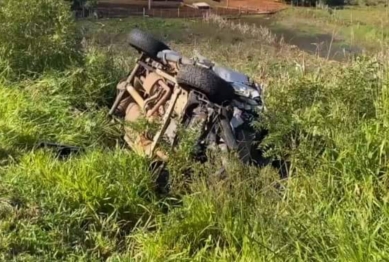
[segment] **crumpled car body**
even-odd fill
[[[199,55],[192,58],[186,58],[149,34],[136,29],[130,34],[130,45],[139,51],[140,55],[135,64],[134,68],[127,78],[119,83],[117,96],[109,114],[124,120],[124,139],[131,148],[139,154],[162,161],[168,161],[170,152],[174,151],[181,139],[178,134],[180,129],[196,131],[195,145],[193,151],[194,159],[205,159],[206,151],[215,148],[225,151],[235,151],[244,163],[259,163],[264,161],[253,142],[259,136],[251,126],[253,121],[264,108],[261,85],[251,80],[247,75],[219,65]],[[143,126],[138,124],[142,118]]]

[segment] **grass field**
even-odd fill
[[[322,59],[278,42],[266,29],[239,26],[215,18],[211,22],[133,18],[120,20],[79,21],[78,27],[84,37],[85,61],[83,66],[74,66],[62,72],[48,71],[37,78],[14,82],[1,80],[0,88],[0,261],[384,261],[389,260],[389,214],[388,167],[389,79],[387,54],[377,52],[351,61],[339,62]],[[210,176],[221,164],[217,159],[203,166],[190,162],[185,143],[169,165],[172,176],[173,191],[167,196],[156,193],[147,160],[135,155],[124,146],[118,127],[111,124],[106,116],[116,83],[131,67],[136,54],[125,43],[127,32],[136,26],[153,32],[182,54],[191,55],[195,48],[203,55],[245,73],[266,84],[266,103],[268,111],[257,125],[267,127],[271,134],[264,143],[274,145],[268,154],[275,157],[287,157],[291,162],[290,179],[280,181],[277,171],[269,167],[262,169],[242,166],[232,159],[228,179],[218,180]],[[86,151],[62,161],[49,151],[36,148],[36,143],[42,140],[84,146]],[[189,166],[196,170],[192,182],[185,182],[183,174]]]
[[[340,38],[350,45],[360,46],[372,51],[380,51],[387,48],[389,41],[389,7],[353,8],[348,8],[337,10],[305,9],[289,9],[277,15],[281,25],[296,29],[304,29],[308,32],[313,33],[326,33],[332,35],[336,38]]]
[[[348,60],[349,55],[352,55],[365,53],[369,54],[383,51],[388,49],[389,19],[389,11],[388,7],[346,7],[343,9],[335,9],[289,8],[272,16],[259,16],[255,17],[251,16],[240,18],[238,22],[268,27],[274,33],[284,40],[286,44],[294,45],[308,53],[318,55],[324,58],[328,58],[340,61]]]

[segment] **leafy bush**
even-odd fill
[[[7,71],[7,75],[19,76],[24,75],[34,75],[48,69],[62,69],[68,65],[73,59],[77,58],[77,41],[75,32],[75,25],[70,12],[70,7],[65,1],[51,0],[22,0],[18,1],[10,0],[5,0],[0,3],[0,57],[2,58],[0,71]]]

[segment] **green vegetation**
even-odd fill
[[[68,65],[72,60],[77,59],[76,42],[74,24],[72,17],[69,11],[69,6],[62,1],[58,2],[45,0],[28,0],[20,1],[4,0],[0,5],[0,74],[1,72],[18,77],[24,75],[33,75],[48,69],[62,69]]]
[[[367,50],[380,51],[387,48],[389,43],[389,7],[353,8],[349,8],[334,10],[313,9],[309,8],[303,9],[295,8],[291,8],[277,14],[277,25],[296,30],[307,30],[316,34],[325,33],[332,35],[336,38],[344,39],[348,44],[365,47]]]
[[[12,83],[1,74],[0,97],[0,261],[274,261],[384,261],[389,259],[388,153],[389,79],[387,54],[381,53],[341,63],[317,58],[275,41],[267,31],[243,26],[231,28],[230,24],[214,20],[202,21],[131,18],[77,22],[78,31],[68,31],[84,38],[82,48],[75,49],[82,59],[59,67],[39,60],[40,52],[25,58],[41,66],[40,74]],[[106,119],[107,108],[113,97],[115,84],[131,66],[136,53],[125,44],[127,33],[134,26],[152,31],[182,53],[190,56],[195,48],[202,54],[223,64],[247,73],[266,84],[267,111],[257,126],[265,126],[272,132],[263,145],[273,144],[269,155],[288,158],[291,162],[291,178],[280,181],[276,170],[269,167],[262,169],[242,166],[232,158],[228,178],[221,180],[210,175],[220,167],[218,158],[203,166],[190,162],[187,153],[188,142],[183,144],[169,167],[172,174],[173,190],[169,195],[158,194],[154,189],[154,178],[148,168],[148,161],[134,154],[124,147],[120,132]],[[36,148],[36,143],[42,140],[85,146],[86,152],[62,161],[49,151]],[[183,174],[189,166],[196,170],[191,182],[185,181]],[[22,66],[13,67],[13,59],[7,57],[3,65],[19,70]],[[18,56],[23,56],[26,46],[13,47]],[[0,38],[0,46],[9,46],[12,40]],[[12,28],[20,22],[15,18],[7,25]],[[36,5],[58,2],[41,0]],[[56,34],[51,31],[45,33],[49,38]],[[67,38],[62,38],[61,43],[67,43]]]

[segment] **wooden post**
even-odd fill
[[[145,17],[146,16],[145,9],[144,7],[143,9],[143,17]]]
[[[180,17],[180,10],[179,6],[177,10],[178,18]]]
[[[150,11],[151,7],[151,1],[153,0],[148,0],[148,8]]]

